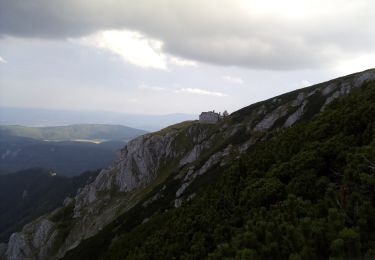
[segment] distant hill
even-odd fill
[[[101,141],[106,140],[117,140],[128,141],[137,136],[147,133],[146,131],[125,126],[119,125],[90,124],[89,124],[80,124],[76,125],[59,126],[47,127],[33,127],[13,125],[0,126],[0,138],[11,136],[23,137],[41,140],[56,141],[95,140]]]
[[[157,115],[133,114],[125,113],[98,111],[78,111],[62,110],[48,109],[26,108],[0,107],[0,125],[16,125],[39,126],[54,126],[58,125],[85,124],[99,124],[124,125],[149,131],[154,131],[159,130],[167,126],[183,121],[196,119],[198,115],[191,114],[173,113],[175,114]]]
[[[126,142],[137,136],[144,134],[145,131],[118,125],[73,125],[69,126],[49,127],[0,126],[0,174],[13,172],[34,167],[39,167],[51,169],[62,175],[73,176],[85,171],[106,167],[111,164],[116,157],[117,150],[124,146]]]
[[[23,225],[45,213],[61,206],[64,200],[68,196],[72,197],[77,193],[78,188],[82,187],[87,183],[95,179],[98,172],[86,172],[76,177],[70,178],[59,176],[53,176],[49,170],[38,168],[34,168],[18,172],[13,174],[1,175],[0,178],[0,242],[6,241],[11,233],[21,229]]]

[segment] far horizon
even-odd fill
[[[136,114],[105,111],[88,111],[69,110],[57,109],[35,108],[5,107],[0,107],[0,125],[16,125],[36,127],[63,126],[81,124],[99,124],[120,125],[148,131],[156,131],[168,126],[182,121],[198,119],[198,115],[178,113],[162,114]]]
[[[39,127],[58,126],[62,126],[78,124],[102,124],[121,125],[149,131],[156,131],[173,124],[188,120],[196,120],[201,112],[210,111],[214,110],[219,112],[228,111],[230,114],[244,107],[290,92],[303,88],[315,85],[316,84],[295,88],[284,92],[266,96],[258,100],[254,100],[232,111],[224,108],[222,111],[214,107],[195,113],[190,113],[174,112],[158,114],[142,113],[131,113],[116,111],[81,109],[44,108],[40,107],[8,107],[0,104],[0,125],[18,125]],[[315,83],[318,84],[334,79],[332,77]],[[340,77],[344,76],[360,72],[356,71],[348,74],[337,76]],[[373,69],[368,68],[363,71]]]

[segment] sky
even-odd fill
[[[135,1],[119,0],[0,0],[0,107],[21,107],[91,111],[108,111],[144,114],[197,113],[210,110],[231,112],[251,104],[296,89],[348,74],[375,67],[375,0],[264,0],[260,1],[248,0],[139,0]]]

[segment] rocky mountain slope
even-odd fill
[[[95,244],[106,245],[113,243],[112,239],[119,233],[125,233],[149,221],[158,213],[183,207],[186,202],[194,199],[205,186],[221,172],[232,165],[240,156],[250,150],[260,142],[270,139],[298,122],[308,121],[324,110],[333,101],[349,94],[352,90],[360,88],[375,80],[375,70],[368,70],[282,95],[250,106],[235,112],[218,124],[205,124],[194,121],[181,123],[156,132],[139,137],[131,141],[121,150],[118,160],[110,167],[99,174],[95,181],[85,187],[73,198],[65,200],[64,206],[26,225],[21,232],[12,234],[7,245],[2,245],[0,251],[5,259],[38,259],[77,258],[90,259],[89,251],[93,252],[95,259]],[[85,252],[85,256],[78,253]]]

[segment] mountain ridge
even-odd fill
[[[80,191],[70,204],[60,209],[60,211],[68,211],[63,218],[56,219],[53,213],[25,226],[23,232],[12,234],[5,254],[8,259],[30,257],[38,259],[49,257],[59,258],[99,233],[118,218],[135,207],[141,207],[140,202],[146,208],[166,196],[170,202],[164,205],[164,209],[181,207],[184,203],[193,199],[196,195],[192,188],[200,178],[204,178],[214,169],[228,166],[251,147],[262,141],[267,140],[282,130],[304,120],[309,120],[322,111],[333,101],[347,95],[353,90],[375,80],[375,70],[373,69],[343,77],[257,103],[231,114],[227,120],[215,125],[191,122],[139,137],[131,141],[121,150],[119,159],[109,168],[102,171],[95,180]],[[58,227],[59,223],[70,223],[68,230],[61,231]],[[39,246],[41,241],[48,241],[47,245]],[[150,218],[155,213],[150,213],[142,222]],[[29,239],[39,241],[31,245]],[[57,242],[61,240],[62,233],[64,242]],[[40,235],[41,228],[44,232]]]

